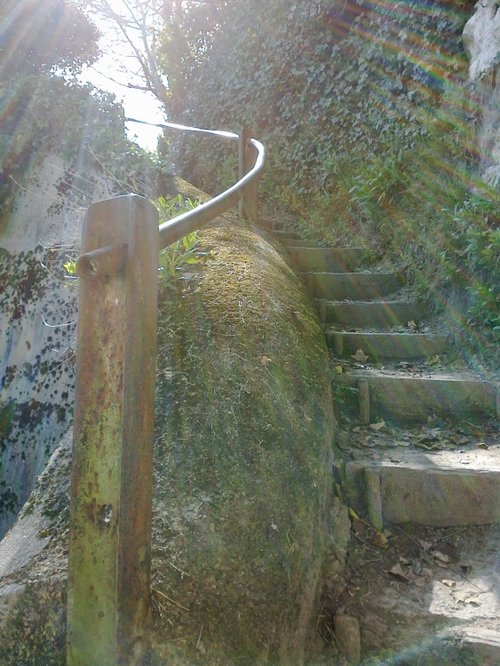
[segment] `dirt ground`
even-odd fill
[[[439,665],[490,664],[500,663],[457,646],[467,635],[495,635],[500,626],[500,525],[434,528],[411,524],[400,525],[386,524],[379,532],[369,524],[367,517],[350,507],[351,535],[347,557],[344,590],[325,591],[323,610],[318,625],[327,650],[319,663],[332,664],[357,663],[357,652],[363,664]],[[410,451],[430,451],[444,455],[449,451],[462,452],[466,458],[478,451],[494,456],[499,455],[498,424],[492,422],[479,425],[470,423],[450,424],[438,421],[403,429],[382,422],[364,426],[355,421],[344,421],[338,436],[338,446],[344,460],[373,460]],[[347,624],[339,622],[338,617],[348,619]],[[351,661],[345,657],[351,652]]]
[[[361,519],[353,518],[351,542],[348,555],[346,585],[342,595],[330,609],[326,600],[323,624],[326,639],[335,642],[335,615],[341,613],[355,618],[359,621],[362,655],[377,657],[381,664],[390,655],[409,656],[426,644],[433,641],[438,633],[447,629],[473,626],[493,630],[498,629],[500,616],[500,528],[496,526],[484,526],[468,528],[429,528],[412,525],[387,527],[381,535]]]

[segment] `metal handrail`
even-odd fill
[[[263,144],[255,139],[250,139],[250,144],[257,150],[257,158],[253,168],[229,188],[209,201],[200,205],[193,209],[163,223],[159,227],[160,247],[165,247],[180,239],[187,234],[204,226],[236,204],[245,188],[252,184],[257,176],[263,171],[265,160],[265,150]]]
[[[257,154],[254,166],[233,185],[226,190],[209,201],[200,205],[193,209],[163,223],[159,226],[160,242],[160,247],[163,248],[179,240],[190,232],[195,231],[204,226],[236,204],[242,192],[255,181],[256,177],[260,175],[265,165],[265,149],[262,143],[254,138],[248,138],[248,142],[255,150]],[[240,141],[245,136],[228,131],[198,128],[175,123],[151,123],[132,118],[126,118],[126,121],[169,129],[206,134],[222,138]]]
[[[240,179],[233,185],[220,194],[191,210],[164,222],[159,227],[159,250],[167,247],[192,232],[200,229],[225,212],[237,203],[248,190],[256,184],[258,176],[262,173],[265,163],[265,149],[262,143],[248,135],[248,131],[244,130],[241,135],[232,132],[197,128],[171,123],[150,123],[129,118],[127,120],[144,124],[160,127],[213,135],[220,137],[239,141],[240,161]],[[121,250],[113,245],[80,255],[77,264],[77,273],[82,277],[102,275],[108,272],[107,266],[110,262],[114,265],[115,260]],[[248,145],[252,147],[256,154],[255,164],[247,170],[248,161],[247,150]]]

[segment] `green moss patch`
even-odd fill
[[[221,654],[231,655],[235,663],[258,663],[273,656],[290,662],[300,661],[313,614],[328,537],[326,514],[329,495],[332,421],[323,336],[310,301],[298,279],[275,249],[250,229],[221,222],[201,234],[201,245],[210,254],[202,266],[178,281],[178,289],[164,292],[161,299],[156,482],[156,502],[162,509],[155,517],[154,583],[160,608],[162,638],[189,654],[188,663],[217,661]]]

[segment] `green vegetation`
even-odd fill
[[[159,261],[160,285],[164,287],[175,285],[175,281],[182,273],[186,269],[199,263],[205,255],[199,248],[199,236],[197,232],[191,232],[183,238],[164,249],[160,253]],[[177,196],[166,198],[162,196],[155,200],[154,203],[158,211],[160,224],[197,207],[199,201],[184,197],[180,192]]]
[[[153,198],[159,186],[166,189],[172,166],[166,159],[147,153],[125,137],[123,110],[112,95],[98,90],[89,84],[81,85],[76,78],[83,66],[92,63],[98,57],[97,30],[73,3],[60,0],[49,0],[43,3],[25,3],[22,8],[12,0],[7,0],[0,10],[0,23],[8,28],[3,32],[0,53],[0,230],[15,206],[17,194],[27,187],[30,178],[47,155],[54,154],[65,159],[66,168],[58,186],[61,197],[71,192],[81,206],[87,206],[98,179],[107,181],[111,189],[119,193],[132,191]]]
[[[165,3],[163,28],[156,29],[156,63],[169,78],[170,89],[164,103],[177,119],[200,126],[238,128],[251,123],[269,148],[270,161],[261,193],[270,215],[290,218],[301,235],[328,243],[368,246],[407,273],[414,289],[447,316],[467,360],[474,354],[490,365],[499,331],[498,291],[499,236],[498,194],[475,180],[474,124],[478,109],[466,82],[466,61],[459,42],[465,15],[461,2],[335,3],[328,0],[223,0],[203,3]],[[236,664],[299,662],[314,616],[326,553],[337,540],[330,524],[332,412],[323,333],[301,283],[276,250],[250,229],[232,224],[229,216],[200,233],[188,236],[161,254],[153,573],[158,663],[223,663],[229,654]],[[58,150],[75,168],[60,185],[63,193],[76,181],[84,192],[90,176],[75,170],[81,156],[114,183],[117,192],[131,189],[156,198],[156,173],[168,173],[167,161],[146,155],[123,137],[123,112],[113,99],[61,75],[96,57],[95,39],[90,49],[41,60],[42,50],[20,76],[1,79],[1,217],[7,216],[15,202],[17,183],[49,150]],[[184,174],[213,193],[233,181],[236,156],[217,141],[195,137],[177,141],[178,163]],[[19,645],[9,658],[28,660],[34,654],[52,654],[40,622],[25,612],[26,605],[38,609],[28,589],[18,606],[6,650]],[[41,557],[37,565],[54,576],[64,570],[67,488],[60,479],[52,497],[54,538],[45,570]],[[184,186],[180,197],[156,199],[163,220],[193,206],[200,194]],[[63,643],[62,601],[58,598],[50,612],[58,624],[45,635],[57,638],[60,663]],[[348,404],[354,390],[346,387],[338,402]],[[76,127],[73,137],[59,128]]]
[[[56,70],[67,75],[76,75],[82,67],[95,61],[98,55],[97,41],[99,34],[94,24],[83,14],[75,3],[64,0],[46,0],[42,3],[20,2],[16,0],[3,0],[0,12],[0,17],[2,28],[2,41],[0,45],[0,59],[3,75],[27,75],[45,72],[50,73]]]
[[[274,217],[294,215],[294,228],[304,236],[328,243],[368,246],[404,271],[419,294],[448,317],[466,359],[476,356],[489,366],[496,366],[494,347],[498,337],[498,217],[499,195],[476,180],[475,124],[479,110],[474,92],[467,81],[467,63],[460,34],[471,11],[457,1],[439,1],[423,4],[412,1],[379,5],[353,1],[342,6],[323,0],[286,2],[258,0],[239,3],[218,3],[218,20],[206,49],[196,51],[198,42],[193,36],[192,47],[197,56],[189,65],[191,83],[182,100],[185,118],[197,125],[238,128],[250,122],[268,147],[270,160],[262,186],[262,198]],[[220,191],[226,182],[224,165],[235,158],[212,142],[187,137],[178,152],[182,175],[209,191]],[[255,30],[255,15],[266,30]]]
[[[155,1],[130,3],[130,14],[114,20],[149,39],[154,56],[141,66],[146,87],[161,100],[170,116],[197,126],[238,129],[250,123],[268,147],[269,163],[260,192],[271,216],[291,219],[304,238],[313,238],[325,244],[360,244],[371,248],[404,271],[419,294],[450,318],[465,358],[478,357],[488,365],[495,366],[494,350],[498,337],[498,243],[494,231],[499,195],[474,179],[477,165],[475,126],[480,111],[474,90],[467,81],[467,65],[460,34],[471,10],[459,0],[437,0],[424,3],[409,0],[379,4],[361,0],[337,3],[330,0],[246,0],[236,3],[225,0],[165,4],[150,36],[140,29],[158,8]],[[179,173],[208,192],[219,192],[233,180],[236,157],[230,147],[212,139],[189,135],[174,139]],[[107,0],[97,0],[92,3],[110,14]],[[166,133],[162,146],[168,146],[172,136]],[[255,16],[264,29],[256,30]]]
[[[337,538],[331,512],[331,479],[333,419],[324,335],[308,295],[295,273],[271,245],[250,229],[234,225],[228,218],[219,220],[199,234],[199,248],[207,253],[205,260],[190,266],[189,275],[160,290],[154,476],[153,538],[154,664],[216,664],[299,663],[315,628],[324,567]],[[40,530],[51,541],[42,554],[8,579],[13,585],[28,578],[38,583],[19,594],[0,625],[0,662],[6,666],[64,663],[64,602],[60,595],[66,569],[70,450],[69,435],[39,480],[21,517],[41,515]],[[182,198],[204,198],[193,188],[179,181]]]
[[[114,96],[96,90],[89,85],[83,86],[51,74],[40,73],[17,77],[15,81],[3,78],[0,84],[0,112],[5,119],[0,126],[0,224],[5,223],[15,203],[17,194],[26,186],[30,175],[49,153],[63,157],[67,165],[66,171],[61,174],[59,189],[62,196],[72,190],[80,199],[82,206],[89,205],[98,178],[105,179],[117,193],[133,191],[150,197],[155,197],[158,174],[169,177],[171,168],[168,162],[145,152],[125,138],[123,109],[114,100]],[[67,130],[68,123],[76,129],[71,134]]]

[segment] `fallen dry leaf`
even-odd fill
[[[457,550],[452,544],[445,542],[440,542],[432,549],[431,553],[434,558],[438,564],[441,563],[448,564],[453,562],[457,562],[459,558]]]
[[[362,520],[352,507],[349,507],[348,512],[349,510],[349,514],[351,517],[352,518],[356,520]]]
[[[372,430],[376,431],[380,430],[386,426],[384,419],[379,422],[370,424],[369,427]]]
[[[395,578],[404,582],[410,582],[410,578],[405,574],[400,564],[399,563],[395,565],[389,570],[386,572]]]
[[[447,569],[449,565],[449,564],[437,558],[435,558],[434,561],[435,564],[440,567],[444,569]]]
[[[386,536],[382,533],[380,532],[376,532],[373,538],[373,543],[377,546],[383,548],[387,548],[388,546],[388,540]]]
[[[413,581],[416,586],[421,589],[425,589],[427,587],[428,583],[428,581],[423,577],[418,577]]]
[[[477,598],[479,597],[470,597],[472,598],[465,599],[465,604],[474,605],[472,606],[478,607],[481,605],[481,601]]]
[[[465,436],[461,435],[452,435],[450,438],[452,442],[456,445],[461,446],[467,445],[469,442],[469,438]]]

